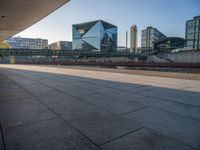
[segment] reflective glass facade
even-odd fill
[[[188,20],[186,23],[186,30],[185,35],[186,43],[186,47],[189,49],[199,50],[200,48],[200,16],[197,16],[192,19],[194,20]]]
[[[14,37],[10,37],[12,38],[7,38],[9,39],[5,40],[9,45],[10,48],[15,49],[48,49],[48,40],[44,39],[38,39],[28,38]]]
[[[97,20],[99,21],[95,21],[81,24],[77,24],[72,26],[73,32],[73,50],[92,51],[99,51],[112,52],[116,52],[117,50],[117,27],[111,24],[101,20]]]
[[[57,41],[59,42],[55,42],[50,45],[50,49],[53,50],[72,50],[72,42],[66,41]]]
[[[154,53],[154,42],[161,39],[165,38],[166,36],[155,28],[151,27],[148,27],[144,30],[142,30],[141,41],[141,47],[143,52],[146,53]]]

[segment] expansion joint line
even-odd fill
[[[132,131],[120,136],[110,140],[111,141],[108,141],[100,145],[102,148],[102,146],[112,142],[116,140],[124,137],[128,135],[138,131],[144,129],[144,127],[142,127],[137,129],[133,131]]]
[[[12,79],[10,79],[14,82],[21,88],[34,98],[47,108],[48,110],[52,112],[66,123],[76,131],[78,132],[84,137],[98,148],[100,148],[99,145],[98,145],[91,139],[81,131],[70,123],[70,122],[66,120],[60,115],[51,108],[46,104],[43,102],[37,97],[30,92],[21,85],[16,82],[16,81]]]
[[[3,150],[6,150],[5,141],[3,133],[3,130],[1,122],[0,123],[0,129],[1,135],[3,146]]]

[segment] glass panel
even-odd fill
[[[193,20],[189,21],[187,21],[187,27],[193,27],[195,25],[195,21]]]
[[[194,28],[193,27],[191,28],[187,28],[187,33],[193,33],[194,32]]]
[[[81,38],[80,34],[74,26],[73,28],[73,39],[80,39]]]
[[[96,49],[100,50],[100,38],[94,38],[96,37],[92,38],[84,38],[83,40],[87,43],[94,47]]]
[[[88,50],[94,50],[94,49],[110,51],[116,51],[117,49],[117,27],[103,21],[97,21],[95,22],[82,24],[73,26],[73,49]],[[82,32],[84,31],[85,33]],[[84,35],[81,35],[82,34]]]
[[[187,39],[194,39],[194,34],[192,33],[188,34],[187,35]]]
[[[87,38],[98,37],[100,38],[100,29],[103,28],[100,22],[96,22],[98,23],[96,24],[90,29],[89,29],[87,33],[85,33],[85,36],[84,34],[83,38]]]

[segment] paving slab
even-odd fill
[[[123,87],[122,90],[116,89],[114,89],[106,87],[107,88],[100,89],[98,92],[98,93],[109,97],[113,97],[114,95],[114,99],[112,100],[115,100],[115,98],[118,98],[126,100],[131,100],[129,101],[133,100],[134,102],[134,99],[139,99],[145,97],[147,97],[143,95],[139,93],[141,92],[139,92],[142,87],[137,88],[138,90],[138,92],[135,91],[135,92],[130,91],[132,92],[123,91]],[[135,90],[133,89],[132,89],[133,91]]]
[[[75,98],[71,96],[65,94],[58,91],[53,90],[50,92],[45,92],[37,94],[34,94],[35,97],[38,97],[36,98],[42,101],[42,102],[50,107],[54,107],[64,105],[62,104],[66,104],[68,103],[68,99],[74,100]]]
[[[36,80],[37,80],[50,86],[50,85],[55,87],[57,86],[61,86],[61,85],[65,87],[66,89],[70,89],[71,87],[85,89],[89,91],[92,90],[96,89],[100,89],[102,87],[97,84],[94,84],[87,81],[91,81],[89,80],[81,78],[76,78],[72,76],[68,76],[67,79],[65,75],[54,75],[56,74],[51,75],[46,73],[45,75],[45,73],[41,75],[40,73],[33,73],[29,71],[28,73],[22,73],[19,71],[16,72],[19,73],[21,75],[22,79],[25,77],[30,80],[31,78],[33,83],[35,79]]]
[[[58,67],[14,65],[6,65],[9,69],[0,69],[0,119],[1,120],[6,143],[6,149],[75,149],[94,149],[98,148],[107,149],[180,149],[191,149],[200,148],[200,124],[199,111],[200,105],[199,82],[195,81],[155,77],[141,76],[108,72],[94,71],[74,69],[69,69]]]
[[[136,124],[137,123],[130,122],[123,118],[117,116],[84,102],[84,99],[83,101],[67,95],[56,91],[54,93],[50,93],[47,95],[41,95],[37,98],[42,101],[49,107],[62,117],[68,121],[77,128],[84,133],[89,137],[96,143],[99,145],[113,138],[115,138],[122,135],[137,129],[141,127]]]
[[[0,104],[6,103],[10,103],[12,101],[18,101],[26,99],[29,99],[30,97],[30,95],[26,92],[23,91],[23,92],[16,90],[11,90],[11,91],[12,92],[8,92],[8,90],[4,92],[4,94],[0,94],[1,96]],[[11,93],[13,94],[8,94]],[[10,91],[10,88],[9,90]],[[17,94],[14,94],[15,93]]]
[[[28,92],[33,94],[37,93],[35,94],[46,92],[50,92],[51,90],[52,89],[48,87],[38,83],[38,82],[30,80],[29,78],[29,82],[31,83],[26,84],[28,83],[23,83],[23,79],[24,80],[22,76],[20,79],[12,79],[20,86],[21,86],[28,91],[30,91]]]
[[[100,83],[98,80],[92,79],[88,79],[88,82],[91,84],[100,85],[98,86],[104,87],[108,89],[113,89],[121,91],[126,92],[136,93],[150,90],[149,86],[142,85],[138,84],[133,84],[123,83],[111,81],[103,80],[102,79]]]
[[[3,138],[2,135],[2,129],[0,129],[0,150],[4,150]],[[1,124],[0,126],[1,128]]]
[[[89,137],[91,139],[98,145],[100,145],[107,142],[108,141],[138,129],[142,127],[141,126],[135,122],[131,121],[119,116],[98,108],[87,103],[76,100],[68,100],[68,104],[60,104],[60,106],[56,105],[55,107],[50,107],[63,118],[69,122],[83,133]]]
[[[103,108],[108,111],[113,112],[113,113],[121,115],[129,112],[136,111],[142,109],[146,107],[145,105],[136,101],[134,101],[134,99],[138,99],[142,98],[142,97],[131,95],[127,93],[123,93],[119,91],[115,91],[114,93],[116,94],[106,93],[102,93],[102,91],[90,95],[84,96],[80,96],[80,98],[86,101],[99,107]]]
[[[53,88],[54,90],[58,90],[63,93],[73,96],[77,96],[78,97],[84,95],[89,95],[93,93],[99,89],[96,89],[87,87],[83,88],[65,83],[60,83],[55,81],[53,82],[48,80],[44,80],[39,83],[44,84],[47,86],[47,87],[52,89]]]
[[[124,117],[131,119],[140,123],[144,126],[148,128],[150,128],[156,131],[171,137],[188,144],[194,147],[199,148],[200,146],[200,122],[197,120],[192,119],[178,115],[173,114],[175,113],[166,112],[151,108],[147,108],[125,115]]]
[[[60,119],[55,119],[51,120],[45,121],[39,123],[31,124],[33,125],[21,126],[16,128],[10,129],[6,129],[5,132],[6,150],[97,150],[98,148],[85,137],[70,126]]]
[[[40,121],[43,120],[50,119],[58,117],[57,116],[39,102],[33,98],[29,97],[28,99],[24,99],[19,101],[12,101],[9,103],[4,103],[0,105],[1,106],[0,113],[0,117],[1,123],[4,128],[10,128],[15,127],[21,125],[27,124]]]
[[[156,108],[160,110],[171,112],[177,114],[189,117],[189,118],[198,119],[200,122],[200,107],[193,106],[182,103],[178,103],[173,101],[167,101],[169,100],[153,97],[143,97],[145,98],[137,99],[135,100],[147,106],[152,106],[150,107]]]
[[[182,143],[181,142],[155,131],[150,129],[144,128],[140,130],[139,130],[128,135],[110,142],[102,146],[103,150],[195,150],[197,148],[192,147]]]
[[[200,95],[197,94],[197,92],[192,92],[181,90],[170,89],[160,88],[152,87],[152,90],[151,90],[147,92],[146,91],[141,93],[143,95],[159,98],[172,101],[181,103],[195,106],[199,106],[200,104]]]

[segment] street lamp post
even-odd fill
[[[128,51],[128,31],[126,31],[126,54]]]

